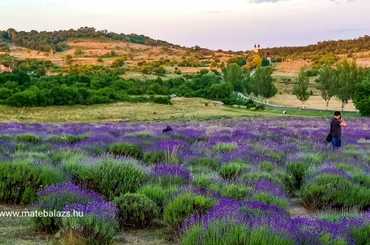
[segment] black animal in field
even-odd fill
[[[162,130],[162,133],[168,133],[173,132],[173,131],[172,127],[168,126],[166,128]]]

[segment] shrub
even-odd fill
[[[191,193],[184,193],[179,196],[173,200],[165,207],[164,212],[164,220],[170,227],[174,229],[179,228],[180,224],[189,216],[193,214],[202,214],[204,213],[215,204],[215,201],[212,199]]]
[[[242,186],[244,185],[233,184],[229,184],[225,186],[220,187],[221,191],[220,191],[223,196],[235,199],[244,199],[247,195],[247,194],[251,192],[252,189],[248,187]]]
[[[138,228],[143,228],[147,227],[151,225],[153,220],[154,219],[159,216],[159,209],[156,204],[156,203],[144,195],[138,194],[127,193],[116,198],[114,200],[119,209],[119,221],[122,226],[128,226]]]
[[[227,153],[235,151],[237,148],[238,150],[238,145],[235,143],[219,143],[214,146],[213,145],[213,149],[215,152],[222,153]]]
[[[287,165],[286,175],[284,175],[283,180],[283,182],[285,186],[287,191],[292,194],[297,191],[300,190],[303,184],[305,176],[307,175],[308,167],[308,166],[302,163],[292,163]]]
[[[272,182],[281,183],[281,181],[279,177],[279,175],[272,175],[271,173],[263,172],[250,172],[252,173],[248,173],[242,174],[241,179],[246,182],[249,183],[254,183],[260,180],[267,180]]]
[[[210,168],[214,170],[218,170],[220,166],[220,164],[217,160],[209,158],[198,158],[200,159],[196,159],[192,160],[190,164],[193,166],[204,166]]]
[[[227,180],[231,180],[236,178],[239,177],[243,170],[247,168],[245,164],[243,163],[237,162],[233,162],[222,166],[219,171],[219,173],[221,176],[223,178]]]
[[[118,233],[119,229],[117,222],[113,220],[101,218],[94,215],[87,215],[83,217],[72,217],[63,219],[63,239],[62,237],[63,244],[89,244],[94,245],[109,244],[113,243],[114,236]]]
[[[273,233],[272,231],[267,228],[260,228],[255,230],[251,230],[247,227],[243,225],[239,224],[232,223],[225,221],[215,221],[206,228],[200,225],[195,225],[182,236],[181,244],[186,245],[222,245],[237,244],[260,245],[293,245],[295,242],[287,238],[280,234]]]
[[[181,241],[181,245],[220,245],[249,244],[250,236],[250,230],[242,225],[218,221],[213,223],[209,225],[207,229],[200,225],[195,225],[182,236]]]
[[[273,163],[264,161],[264,163],[263,161],[260,165],[260,168],[262,171],[271,172],[273,171],[274,167]]]
[[[269,205],[274,205],[282,208],[285,209],[288,207],[288,201],[285,199],[280,198],[275,196],[270,195],[269,193],[262,192],[255,195],[254,194],[254,199],[265,203]]]
[[[154,103],[161,104],[170,105],[172,104],[171,99],[171,97],[167,96],[160,96],[162,97],[154,96],[156,97],[152,97],[151,99]]]
[[[37,207],[40,212],[48,211],[47,212],[59,211],[63,211],[65,206],[70,204],[79,203],[85,204],[92,200],[97,194],[90,192],[86,191],[75,185],[71,183],[63,183],[61,184],[53,185],[48,187],[42,191],[38,193],[39,198],[36,204]],[[33,222],[36,230],[45,232],[49,233],[53,233],[59,230],[62,226],[62,217],[50,216],[43,217],[39,216],[33,217]]]
[[[211,176],[205,175],[199,175],[201,176],[196,176],[193,181],[193,185],[194,185],[201,188],[206,189],[210,187],[214,182],[213,178]]]
[[[165,188],[159,185],[146,185],[139,189],[138,192],[139,194],[143,194],[151,200],[156,203],[156,204],[159,208],[161,213],[162,213],[164,208],[167,204],[172,198],[177,190],[176,186],[172,186]]]
[[[94,182],[96,185],[98,191],[106,196],[109,200],[113,200],[113,198],[126,193],[131,192],[135,192],[144,182],[148,178],[144,171],[135,166],[130,163],[123,163],[112,161],[107,160],[95,167],[94,172]]]
[[[156,152],[148,152],[144,154],[144,162],[148,164],[156,164],[165,162],[166,158],[166,156],[164,152],[160,151]]]
[[[370,201],[369,197],[365,198],[369,191],[364,190],[364,189],[352,184],[350,181],[342,177],[338,176],[324,174],[318,176],[309,183],[302,187],[301,196],[305,206],[316,209],[327,208],[349,208],[357,206],[361,208],[368,206]]]
[[[29,164],[20,162],[15,162],[11,163],[4,163],[0,164],[0,200],[7,203],[22,204],[27,204],[33,202],[37,197],[36,193],[41,187],[45,186],[63,181],[63,175],[58,171],[49,167]]]
[[[96,190],[98,189],[96,181],[94,168],[91,166],[87,166],[77,162],[66,162],[68,163],[63,163],[63,168],[66,172],[69,176],[70,175],[73,182],[85,187],[90,188]]]
[[[83,135],[62,135],[60,136],[53,136],[49,138],[48,137],[48,141],[52,142],[53,143],[59,143],[74,144],[82,141],[88,138],[87,136]]]
[[[283,235],[281,234],[273,233],[270,229],[262,227],[262,228],[257,229],[252,231],[251,234],[249,244],[254,245],[293,245],[296,243],[295,242],[287,238]]]
[[[369,244],[370,230],[370,225],[368,225],[360,228],[356,228],[352,230],[352,236],[354,240],[356,245],[367,245]]]
[[[36,144],[40,143],[42,141],[41,137],[34,135],[26,134],[24,135],[17,135],[16,137],[16,141],[19,142],[27,143]]]
[[[108,152],[116,156],[127,156],[132,157],[138,159],[142,159],[143,157],[143,152],[141,148],[139,146],[131,144],[122,143],[118,143],[118,144],[109,145]]]

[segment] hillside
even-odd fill
[[[272,62],[274,83],[278,90],[278,95],[270,101],[285,106],[300,106],[300,103],[292,95],[293,86],[298,73],[303,67],[314,71],[324,63],[329,62],[333,64],[343,59],[355,60],[361,67],[370,67],[370,38],[367,36],[351,40],[327,41],[303,47],[284,47],[261,49],[256,53],[252,51],[237,52],[218,50],[211,50],[198,47],[183,47],[160,40],[156,40],[146,36],[134,34],[121,34],[105,31],[101,31],[88,27],[84,27],[76,30],[65,30],[49,32],[39,32],[35,31],[27,32],[10,29],[6,31],[0,31],[0,72],[9,71],[23,60],[34,60],[47,67],[47,75],[64,74],[84,66],[98,66],[110,68],[120,68],[122,79],[146,80],[150,81],[159,78],[165,80],[180,79],[184,76],[196,74],[203,70],[209,70],[220,72],[230,63],[236,63],[250,70],[259,62],[270,56]],[[311,78],[310,90],[313,95],[306,104],[310,108],[322,109],[324,105],[319,105],[321,101],[315,82]],[[333,101],[329,108],[334,110],[340,107],[340,102]],[[353,105],[349,104],[347,110],[354,110]]]

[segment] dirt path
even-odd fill
[[[290,198],[289,204],[288,211],[291,216],[303,216],[310,215],[310,211],[303,207],[301,203],[300,199],[296,198],[292,198],[291,200]]]

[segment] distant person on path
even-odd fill
[[[331,138],[331,142],[334,150],[339,149],[342,145],[341,141],[342,131],[342,127],[346,127],[347,125],[343,118],[342,117],[340,112],[338,111],[336,111],[332,120],[331,119],[330,128],[330,132],[328,137]]]

